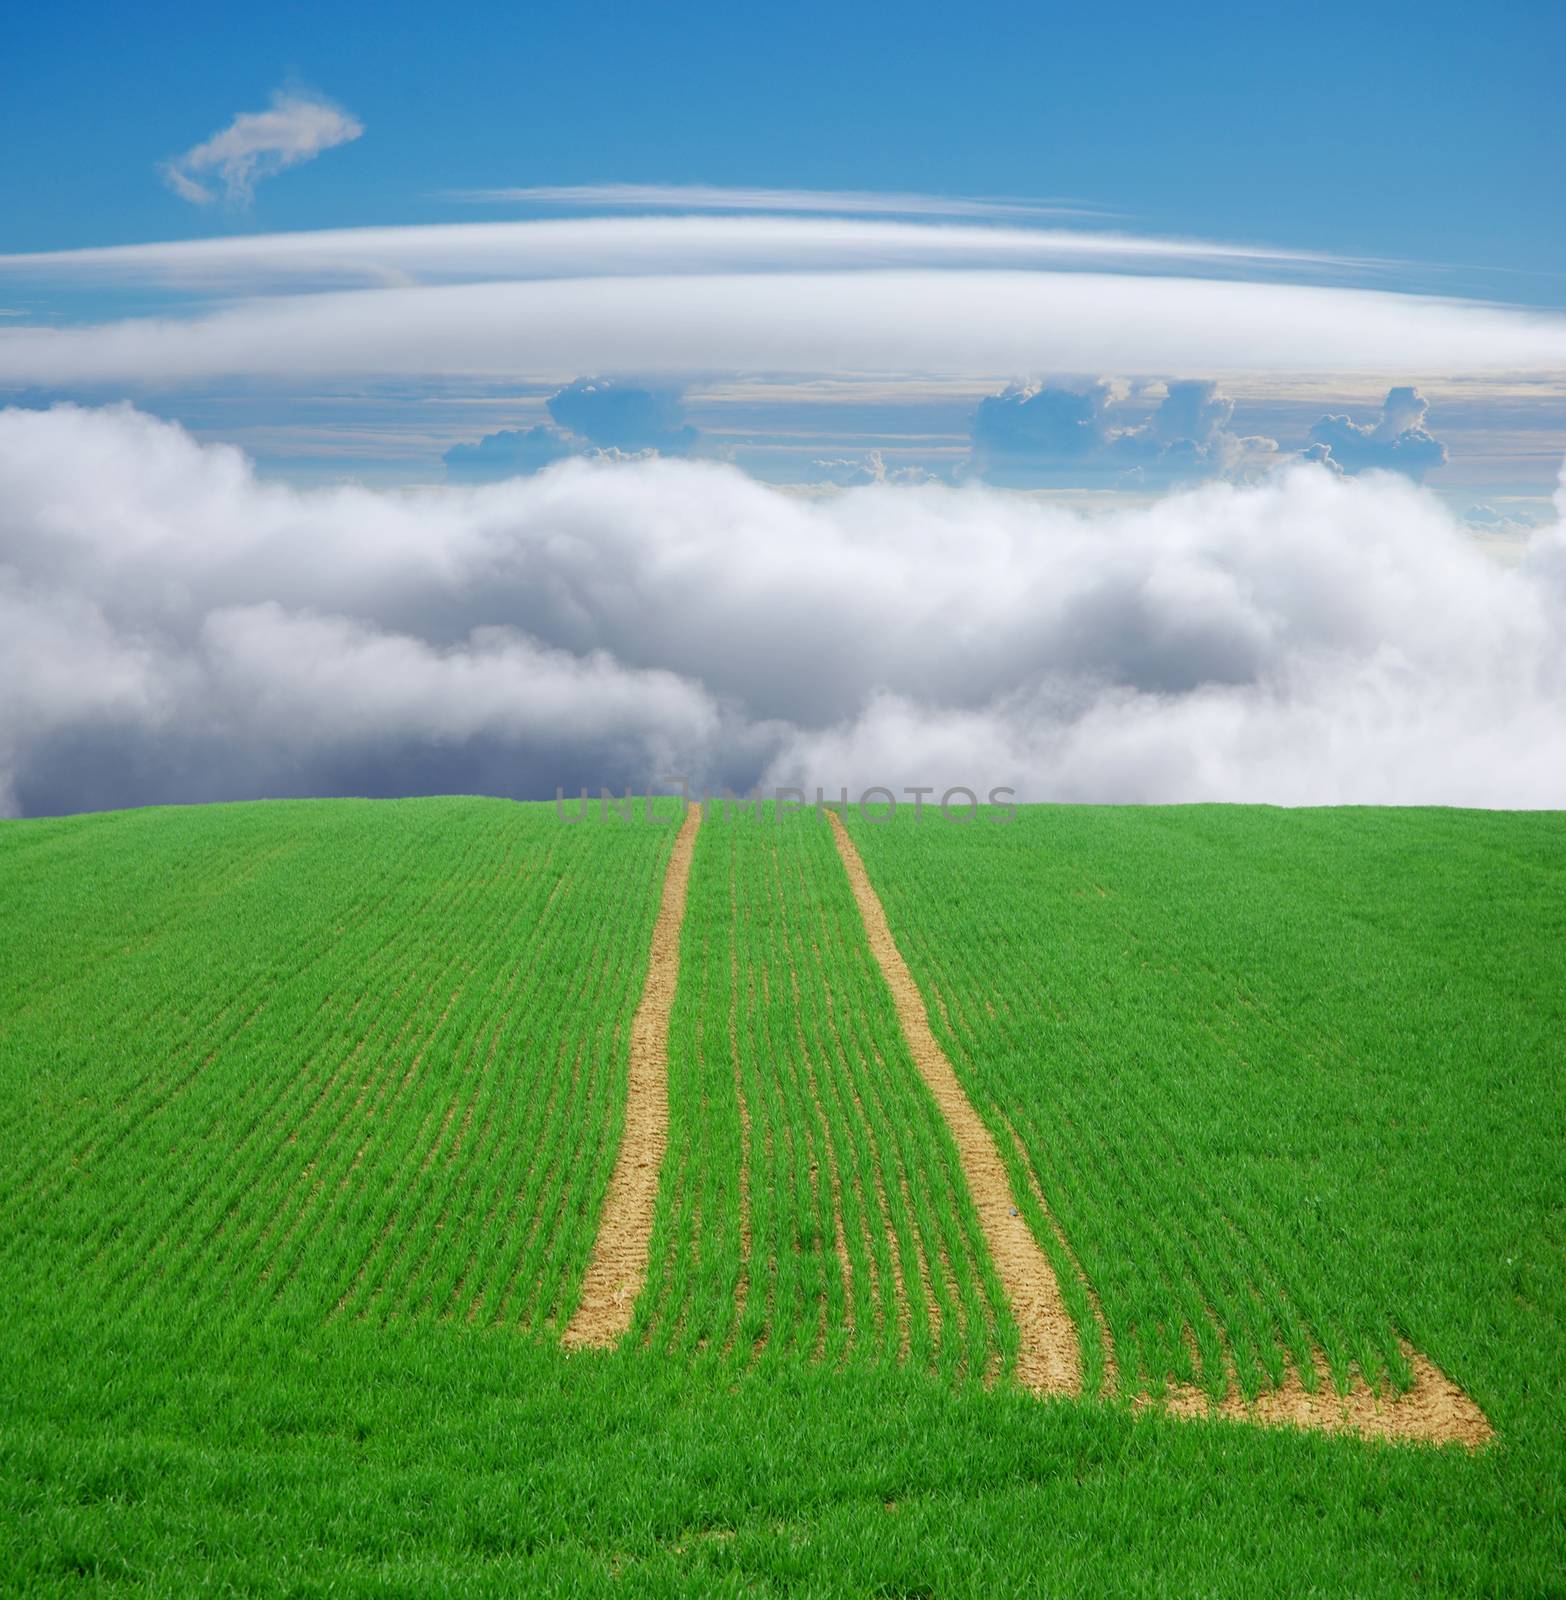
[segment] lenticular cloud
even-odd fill
[[[1544,529],[1515,569],[1493,563],[1430,494],[1389,475],[1345,480],[1306,464],[1249,489],[1215,485],[1095,517],[995,489],[874,484],[820,500],[792,496],[710,462],[567,460],[530,479],[411,493],[290,489],[258,480],[244,457],[130,408],[0,412],[0,799],[15,812],[264,795],[481,791],[540,798],[585,786],[652,786],[677,773],[702,786],[1012,785],[1023,799],[1427,803],[1554,807],[1566,803],[1566,532]]]

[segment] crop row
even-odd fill
[[[112,1314],[168,1319],[226,1307],[248,1319],[284,1310],[312,1319],[441,1317],[556,1325],[569,1311],[585,1263],[623,1118],[626,1046],[672,829],[560,825],[548,809],[492,804],[454,828],[451,803],[421,802],[389,807],[316,806],[233,808],[186,814],[177,827],[121,819],[114,858],[132,867],[130,880],[105,881],[94,869],[106,829],[35,841],[5,867],[20,896],[58,896],[32,908],[43,937],[70,953],[57,964],[17,951],[0,973],[10,1006],[0,1048],[0,1161],[1,1269],[15,1282],[69,1272]]]
[[[686,905],[680,984],[671,1018],[669,1052],[670,1129],[646,1288],[637,1308],[632,1338],[686,1357],[705,1351],[747,1361],[789,1353],[827,1360],[907,1361],[948,1374],[993,1374],[1016,1357],[1016,1332],[988,1257],[950,1132],[918,1075],[828,833],[811,814],[755,823],[714,813],[700,832]]]
[[[1074,1305],[1089,1385],[1107,1375],[1129,1393],[1177,1382],[1252,1396],[1296,1373],[1311,1386],[1319,1350],[1340,1389],[1357,1373],[1374,1386],[1407,1384],[1406,1338],[1454,1372],[1480,1354],[1473,1312],[1488,1263],[1474,1251],[1519,1251],[1505,1212],[1475,1221],[1465,1198],[1478,1168],[1487,1193],[1515,1195],[1521,1213],[1559,1173],[1559,1154],[1541,1143],[1537,1109],[1561,1099],[1552,1069],[1563,1001],[1511,962],[1540,962],[1540,918],[1561,920],[1562,862],[1550,827],[1451,826],[1441,813],[1277,813],[1246,809],[1122,810],[1025,807],[1011,825],[850,824],[944,1048],[1013,1166],[1013,1187],[1058,1263],[1068,1247],[1097,1298],[1113,1344],[1106,1363],[1093,1317]],[[1478,1103],[1499,1137],[1476,1147],[1472,1133]]]

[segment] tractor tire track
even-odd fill
[[[659,912],[654,926],[644,989],[631,1029],[624,1131],[578,1304],[562,1337],[566,1347],[613,1346],[629,1331],[635,1301],[646,1278],[659,1179],[668,1137],[668,1034],[679,968],[680,937],[701,806],[689,805],[670,854]]]
[[[1040,1394],[1077,1395],[1081,1388],[1081,1364],[1077,1332],[1048,1259],[1013,1200],[1007,1172],[994,1137],[969,1100],[932,1031],[923,998],[893,938],[886,915],[857,850],[839,815],[826,811],[874,955],[891,992],[913,1060],[949,1126],[989,1251],[1020,1333],[1016,1377],[1026,1387]]]

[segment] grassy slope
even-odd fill
[[[1546,1068],[1550,1033],[1506,1034],[1558,993],[1550,934],[1561,819],[1433,818],[1446,850],[1378,847],[1360,813],[1318,815],[1310,825],[1331,847],[1304,853],[1294,890],[1308,904],[1338,861],[1377,876],[1355,912],[1412,965],[1333,950],[1349,1018],[1401,971],[1419,973],[1417,1015],[1440,993],[1424,953],[1480,942],[1454,992],[1488,995],[1483,1032],[1513,1038],[1513,1050],[1468,1060],[1477,1092],[1418,1101],[1432,1136],[1392,1147],[1422,1152],[1430,1204],[1407,1248],[1467,1229],[1431,1267],[1377,1281],[1378,1304],[1470,1384],[1504,1434],[1483,1457],[1129,1417],[1103,1404],[1048,1405],[870,1365],[840,1372],[780,1358],[748,1374],[641,1353],[564,1359],[546,1333],[438,1317],[419,1294],[402,1294],[398,1315],[324,1318],[333,1287],[279,1296],[238,1257],[228,1272],[188,1271],[160,1298],[135,1256],[79,1246],[120,1225],[99,1201],[167,1208],[192,1183],[217,1190],[235,1129],[214,1098],[201,1140],[169,1141],[121,1104],[131,1086],[166,1081],[176,1038],[243,1024],[246,994],[297,968],[340,858],[360,863],[341,892],[342,915],[434,853],[476,850],[507,814],[529,836],[548,813],[473,801],[391,808],[338,805],[214,809],[0,826],[0,883],[11,936],[0,964],[0,1122],[8,1164],[0,1188],[0,1293],[8,1309],[0,1352],[0,1569],[17,1589],[143,1588],[157,1592],[494,1592],[495,1588],[675,1592],[1546,1592],[1563,1577],[1560,1099]],[[1290,857],[1306,844],[1277,813],[1078,813],[1049,848],[1101,877],[1094,835],[1186,834],[1179,847],[1152,851],[1143,937],[1179,938],[1189,919],[1151,929],[1190,860],[1224,859],[1252,963],[1278,977]],[[661,850],[623,834],[619,860],[588,875],[606,898],[581,933],[584,951],[615,918],[649,921]],[[376,1243],[363,1229],[301,1227],[304,1260],[360,1261]],[[116,1159],[68,1177],[71,1118],[95,1117]],[[434,1026],[448,997],[424,1001],[422,1075],[450,1069],[458,1034]],[[485,1209],[446,1211],[437,1260],[495,1231]],[[42,1175],[66,1197],[63,1209],[33,1207],[13,1165],[60,1146]],[[900,935],[909,909],[877,843],[860,835]],[[1454,1123],[1498,1147],[1456,1171],[1443,1150]],[[416,906],[391,902],[373,908],[382,939],[419,931]],[[493,945],[498,901],[468,906],[474,964]],[[163,1245],[177,1268],[200,1237],[199,1204]],[[385,836],[389,811],[420,820],[418,847],[400,854]],[[420,940],[414,982],[449,958],[450,933]],[[954,856],[940,901],[948,930],[969,869]],[[1509,1277],[1485,1259],[1499,1227],[1522,1250]],[[1400,918],[1436,908],[1410,945],[1396,943]],[[1252,819],[1249,853],[1224,831],[1226,817]],[[1451,1310],[1474,1291],[1489,1297],[1458,1327]],[[1443,1299],[1430,1286],[1450,1271],[1461,1292]],[[315,1017],[348,973],[317,992]],[[1371,1073],[1369,1112],[1388,1091]]]

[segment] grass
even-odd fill
[[[566,1359],[540,1341],[437,1323],[343,1330],[209,1329],[199,1344],[90,1321],[28,1327],[26,1359],[8,1363],[0,1458],[0,1555],[14,1591],[191,1594],[655,1593],[696,1594],[1543,1594],[1559,1588],[1558,1488],[1506,1455],[1371,1446],[1345,1439],[1131,1417],[1108,1407],[942,1385],[912,1371],[764,1362],[738,1381],[642,1352]]]
[[[994,1374],[1015,1356],[1016,1332],[987,1256],[950,1133],[920,1081],[862,932],[858,913],[827,830],[808,812],[757,821],[711,819],[699,837],[682,938],[682,981],[671,1023],[671,1137],[652,1254],[654,1269],[634,1333],[675,1354],[724,1353],[746,1365],[756,1356],[911,1362],[945,1376]]]
[[[308,1319],[459,1317],[518,1325],[555,1324],[575,1301],[623,1118],[626,1040],[672,829],[561,827],[547,808],[439,800],[391,806],[308,803],[130,814],[0,832],[0,855],[15,932],[0,977],[5,1013],[0,1159],[8,1176],[0,1265],[14,1296],[55,1297],[63,1270],[124,1318],[157,1321],[173,1306],[240,1305],[250,1318],[278,1309]]]
[[[977,1105],[1014,1126],[1105,1310],[1122,1373],[1222,1383],[1227,1343],[1246,1393],[1279,1380],[1285,1352],[1304,1365],[1319,1344],[1339,1382],[1355,1367],[1374,1385],[1406,1383],[1396,1336],[1406,1335],[1490,1408],[1553,1376],[1566,1304],[1560,1254],[1566,1118],[1566,832],[1559,817],[1384,810],[1277,812],[1257,808],[1083,809],[1034,807],[1010,827],[856,826],[854,831],[942,1039]]]
[[[708,822],[697,838],[670,1048],[671,1123],[649,1288],[627,1349],[566,1357],[559,1348],[618,1141],[628,1035],[672,829],[557,824],[551,808],[453,801],[215,807],[0,825],[0,1304],[0,1586],[23,1593],[1546,1594],[1566,1586],[1566,1252],[1561,1025],[1566,818],[1442,813],[1026,810],[1012,828],[855,824],[855,835],[946,1049],[982,1115],[1014,1125],[1112,1324],[1121,1372],[1151,1386],[1222,1337],[1261,1382],[1272,1351],[1311,1341],[1395,1386],[1397,1333],[1433,1356],[1483,1404],[1500,1437],[1480,1455],[1142,1415],[1108,1399],[1043,1404],[975,1375],[1004,1356],[1009,1326],[864,941],[824,823]],[[911,1304],[937,1263],[927,1344],[899,1363],[897,1272]]]

